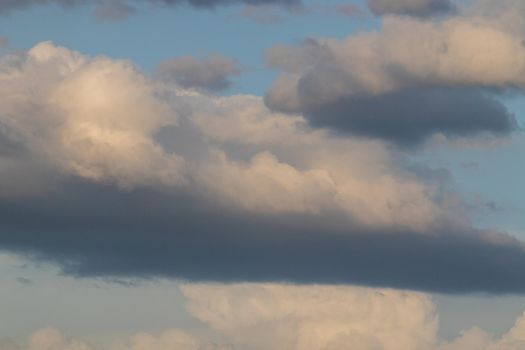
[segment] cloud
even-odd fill
[[[366,0],[367,4],[372,13],[377,16],[392,15],[406,15],[418,17],[428,17],[436,15],[455,12],[456,8],[450,0]]]
[[[484,292],[489,293],[524,293],[525,285],[522,278],[525,254],[522,242],[494,233],[476,231],[466,232],[452,227],[426,233],[386,230],[372,230],[355,226],[333,227],[338,223],[316,216],[250,215],[241,212],[225,213],[224,207],[207,207],[203,201],[193,201],[182,195],[171,196],[148,192],[115,194],[111,189],[89,186],[82,191],[64,191],[63,197],[42,199],[38,203],[24,204],[19,201],[2,202],[3,213],[0,243],[3,249],[33,258],[59,264],[65,273],[81,277],[109,276],[147,278],[156,277],[179,278],[196,281],[287,281],[299,283],[353,284],[454,293]],[[24,219],[28,216],[32,217],[31,224]]]
[[[344,16],[349,19],[356,20],[362,20],[367,18],[367,13],[360,7],[355,4],[342,3],[340,4],[298,4],[294,6],[283,7],[279,7],[274,4],[247,5],[233,17],[238,17],[252,20],[261,24],[271,24],[281,22],[285,17],[285,15],[305,15],[309,14],[326,15],[333,15],[335,14]]]
[[[290,116],[268,111],[260,97],[241,95],[223,97],[203,94],[164,80],[155,80],[141,74],[130,62],[106,57],[89,57],[48,42],[39,44],[26,53],[9,54],[0,59],[0,120],[3,151],[0,156],[0,249],[55,263],[67,273],[78,276],[181,278],[194,281],[286,281],[306,283],[345,283],[458,293],[479,291],[493,293],[524,292],[523,272],[525,257],[523,243],[502,233],[473,229],[466,214],[468,209],[444,178],[416,170],[409,157],[384,143],[361,138],[341,138],[322,130],[311,129],[302,116]]]
[[[239,17],[247,19],[252,20],[261,24],[270,24],[277,23],[281,21],[281,14],[274,6],[270,5],[247,5],[234,17]]]
[[[359,136],[372,137],[389,140],[401,145],[410,146],[421,143],[435,134],[442,133],[452,138],[474,136],[484,132],[504,136],[517,129],[517,123],[513,115],[509,113],[504,105],[492,96],[484,92],[471,89],[440,89],[407,90],[375,96],[363,96],[343,98],[330,104],[312,108],[305,113],[311,124],[317,127],[329,127],[339,131],[346,132]],[[305,83],[313,91],[319,82]]]
[[[104,349],[115,350],[162,350],[166,349],[189,350],[224,350],[237,349],[256,350],[279,349],[302,350],[346,350],[350,344],[361,350],[463,350],[468,349],[491,350],[514,350],[523,349],[525,345],[524,331],[525,315],[519,318],[509,331],[497,338],[478,328],[464,331],[456,338],[450,341],[444,341],[438,338],[438,316],[431,298],[427,295],[411,292],[338,286],[305,286],[274,284],[187,284],[181,287],[189,314],[203,325],[201,331],[190,331],[182,329],[171,329],[159,334],[141,333],[126,337],[114,337]],[[67,337],[55,329],[47,328],[34,333],[29,337],[26,347],[20,348],[10,341],[0,342],[0,350],[93,350],[102,348],[84,341]]]
[[[161,79],[173,81],[185,88],[194,88],[202,90],[219,91],[229,88],[233,83],[229,80],[230,76],[240,74],[239,64],[233,59],[218,55],[200,59],[189,56],[181,57],[164,61],[160,63],[157,69],[157,74]]]
[[[103,21],[116,21],[125,19],[135,14],[137,10],[136,8],[121,0],[106,0],[98,4],[93,12],[93,16],[97,19]]]
[[[7,14],[13,11],[25,9],[32,6],[41,5],[57,4],[64,7],[70,7],[95,3],[95,8],[94,13],[95,18],[103,20],[120,20],[128,17],[137,11],[133,3],[138,2],[146,3],[154,5],[158,4],[169,5],[189,5],[198,8],[212,8],[218,6],[234,4],[261,5],[268,4],[288,6],[295,6],[301,4],[300,0],[141,0],[137,1],[121,0],[98,0],[93,2],[86,0],[3,0],[0,4],[0,14]]]
[[[34,48],[24,57],[11,56],[14,61],[8,64],[8,71],[1,76],[2,83],[0,89],[7,92],[12,82],[12,90],[1,109],[10,116],[2,119],[6,141],[2,142],[8,150],[24,149],[24,153],[1,160],[18,166],[27,157],[45,157],[45,167],[57,166],[64,171],[86,178],[98,181],[114,180],[122,187],[134,186],[140,182],[153,180],[162,183],[174,183],[180,180],[185,161],[176,155],[167,155],[150,137],[159,125],[176,123],[176,117],[171,114],[169,106],[152,95],[153,87],[129,62],[111,60],[103,57],[88,61],[78,53],[54,46],[50,43],[42,43]],[[146,179],[145,168],[152,174],[156,173],[155,179]],[[36,89],[43,93],[32,95],[27,93],[31,89]],[[26,80],[31,74],[39,81]],[[17,71],[24,74],[17,78]],[[23,164],[31,164],[31,160]],[[9,172],[7,164],[5,170]]]
[[[501,92],[524,88],[525,51],[520,35],[504,29],[497,23],[484,18],[459,17],[430,22],[406,18],[389,18],[384,20],[384,28],[380,31],[360,34],[341,41],[328,39],[307,41],[302,45],[294,47],[278,46],[269,51],[267,58],[269,65],[284,72],[264,98],[271,109],[289,113],[301,113],[314,125],[331,128],[336,131],[393,141],[399,144],[417,144],[436,134],[441,134],[454,138],[484,133],[505,135],[517,129],[515,119],[497,99]],[[483,111],[475,108],[477,104],[484,106]]]
[[[391,153],[382,145],[366,141],[340,140],[322,132],[308,130],[303,119],[270,113],[259,98],[250,96],[215,97],[180,89],[169,82],[154,82],[143,76],[128,62],[99,57],[91,59],[50,43],[42,43],[29,51],[27,55],[5,60],[5,70],[0,86],[6,97],[2,106],[6,153],[4,170],[7,178],[11,167],[28,166],[42,167],[41,172],[57,172],[66,176],[71,175],[97,183],[110,183],[127,190],[144,187],[160,190],[167,189],[198,193],[202,191],[209,197],[229,207],[260,213],[319,214],[330,211],[347,213],[357,221],[371,226],[396,225],[424,228],[448,213],[432,200],[434,190],[415,175],[396,165],[397,155]],[[15,187],[10,183],[3,191],[12,191]],[[345,149],[344,164],[338,153]],[[367,158],[360,155],[366,148]],[[369,198],[369,193],[375,193],[375,198]]]
[[[358,6],[354,4],[340,4],[335,6],[335,11],[347,17],[354,19],[356,18],[359,19],[363,18],[364,16],[362,9]]]
[[[34,282],[29,279],[23,277],[19,277],[15,279],[17,280],[17,282],[23,285],[32,285],[33,283]]]
[[[232,0],[171,0],[159,0],[163,3],[168,4],[172,4],[187,3],[194,6],[201,7],[210,7],[227,4],[236,3],[234,2],[241,3],[252,5],[272,4],[279,5],[284,5],[288,6],[292,5],[301,4],[300,0]]]
[[[433,345],[438,320],[433,316],[433,306],[431,300],[424,295],[387,290],[377,290],[348,287],[322,286],[303,286],[264,284],[242,284],[238,285],[187,285],[182,288],[183,293],[187,299],[189,312],[199,320],[228,339],[237,348],[258,350],[279,348],[303,350],[326,349],[347,349],[349,344],[362,350],[373,349],[395,350],[400,349],[427,349]]]
[[[19,348],[16,343],[9,339],[0,339],[0,350],[19,350]]]
[[[14,10],[24,9],[32,6],[39,5],[57,4],[65,7],[77,5],[85,3],[85,0],[5,0],[0,3],[0,14],[4,14],[12,12]]]

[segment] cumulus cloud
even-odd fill
[[[207,95],[164,80],[154,80],[139,73],[130,62],[102,57],[91,57],[48,43],[41,43],[26,53],[4,55],[0,61],[0,147],[0,207],[3,214],[0,227],[0,248],[59,264],[65,272],[80,276],[160,276],[198,280],[271,280],[313,283],[349,283],[451,292],[524,292],[525,283],[521,277],[525,263],[524,244],[503,234],[477,230],[469,222],[465,206],[442,179],[415,171],[408,157],[380,142],[365,139],[343,138],[309,127],[302,116],[290,116],[268,111],[260,97],[240,95],[224,97]]]
[[[303,120],[269,112],[256,96],[212,97],[151,81],[137,72],[129,62],[100,57],[91,59],[49,43],[41,43],[23,56],[6,57],[1,87],[6,96],[2,108],[6,117],[2,120],[5,154],[18,154],[4,159],[9,164],[28,160],[27,165],[35,157],[65,175],[70,174],[99,183],[114,183],[123,188],[151,187],[189,190],[205,189],[220,201],[250,211],[269,213],[320,213],[324,211],[343,211],[362,223],[379,226],[394,224],[423,228],[445,214],[432,199],[433,190],[414,175],[394,164],[396,157],[380,144],[333,138],[323,132],[307,130]],[[236,153],[233,143],[251,145],[244,155]],[[183,133],[197,135],[183,144],[177,144],[176,139]],[[348,150],[345,154],[346,165],[342,165],[336,150]],[[358,152],[365,148],[369,154],[365,159]],[[388,176],[378,174],[379,169],[388,169]],[[368,198],[370,191],[377,193],[374,199]],[[168,149],[173,139],[175,143],[173,149]]]
[[[236,348],[259,350],[277,348],[303,350],[326,349],[347,349],[349,344],[360,349],[382,349],[386,350],[409,349],[428,349],[433,344],[437,327],[437,320],[433,313],[432,301],[424,295],[387,290],[377,290],[348,287],[320,286],[295,286],[266,284],[260,285],[242,284],[240,285],[186,285],[182,290],[188,301],[188,309],[192,315],[220,334],[225,335]]]
[[[189,313],[204,325],[204,329],[198,332],[174,329],[158,334],[141,333],[125,338],[116,339],[106,348],[110,350],[162,350],[166,349],[189,350],[226,350],[235,349],[258,350],[279,349],[302,350],[318,350],[322,349],[345,350],[350,346],[364,350],[463,350],[467,349],[492,350],[516,350],[525,348],[524,327],[525,315],[519,318],[513,328],[498,338],[478,328],[465,331],[453,341],[443,341],[438,338],[438,316],[431,298],[425,294],[384,289],[372,289],[338,286],[305,286],[270,284],[238,284],[230,285],[208,284],[189,284],[182,287]],[[48,327],[31,335],[25,348],[18,347],[12,342],[0,342],[0,350],[93,350],[101,348],[83,341],[66,337],[56,330]]]
[[[401,144],[417,143],[436,133],[454,137],[483,133],[508,134],[517,128],[514,118],[496,98],[497,92],[524,88],[525,51],[520,35],[505,29],[497,23],[481,17],[459,17],[429,22],[407,18],[385,18],[382,30],[352,36],[342,41],[326,39],[309,41],[298,47],[277,46],[268,52],[269,65],[284,71],[266,96],[266,103],[272,109],[290,113],[303,113],[310,123],[354,134],[388,139]],[[482,111],[476,109],[476,105],[484,106]]]
[[[396,15],[406,15],[418,17],[429,17],[434,15],[455,12],[455,5],[449,0],[367,0],[367,4],[372,13],[378,16],[389,15],[391,14]]]
[[[176,123],[176,119],[167,104],[154,97],[152,85],[128,62],[111,60],[103,57],[88,61],[81,55],[63,48],[56,47],[50,43],[42,43],[31,50],[23,57],[9,56],[6,70],[2,75],[1,90],[7,94],[2,109],[6,116],[2,121],[5,149],[4,153],[23,148],[27,157],[46,157],[47,166],[58,166],[64,171],[86,178],[98,181],[114,180],[122,187],[134,186],[144,181],[150,181],[173,184],[180,180],[185,161],[175,154],[167,155],[150,137],[160,125]],[[21,155],[14,158],[2,159],[8,163],[20,161],[25,157]],[[145,171],[150,172],[157,179],[149,179]],[[29,76],[38,77],[38,81],[29,81]]]
[[[206,58],[200,59],[189,56],[172,59],[161,62],[157,69],[157,73],[160,78],[164,80],[173,81],[185,88],[193,88],[203,90],[220,91],[231,87],[232,83],[230,79],[231,76],[240,74],[240,70],[238,62],[233,59],[219,55],[215,55]]]

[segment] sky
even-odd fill
[[[525,204],[522,181],[525,175],[522,151],[525,146],[525,5],[519,0],[329,0],[0,0],[0,350],[200,350],[204,349],[379,350],[525,350]]]

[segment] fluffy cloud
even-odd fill
[[[253,350],[273,349],[277,348],[303,350],[326,349],[347,349],[349,344],[362,350],[373,349],[395,350],[400,349],[428,349],[434,343],[437,320],[433,315],[433,307],[429,298],[423,295],[387,290],[372,290],[348,287],[319,286],[250,285],[227,286],[219,285],[190,285],[183,288],[183,292],[187,299],[190,313],[219,333],[226,336],[235,347]]]
[[[430,22],[406,18],[386,18],[381,31],[361,34],[342,40],[311,40],[298,47],[276,47],[268,52],[268,63],[284,72],[267,94],[266,103],[272,109],[290,113],[303,113],[312,124],[357,135],[372,136],[404,144],[414,144],[440,133],[452,137],[484,133],[506,134],[516,129],[515,119],[494,96],[494,91],[524,88],[525,52],[520,35],[482,17],[454,17],[443,20]],[[475,106],[482,106],[483,111],[477,110]]]
[[[433,15],[453,12],[456,8],[450,0],[367,0],[367,4],[369,8],[374,14],[379,16],[392,14],[397,15],[407,15],[419,17],[429,17]]]
[[[163,187],[193,191],[201,187],[219,200],[250,211],[272,213],[320,213],[325,210],[342,211],[371,226],[398,224],[422,229],[445,214],[432,199],[432,191],[414,175],[395,165],[393,156],[380,144],[332,139],[326,133],[306,130],[303,119],[269,113],[258,98],[245,96],[213,97],[158,86],[137,72],[129,62],[117,61],[102,57],[91,59],[48,42],[35,47],[22,57],[5,57],[6,73],[0,77],[5,98],[1,108],[4,113],[2,146],[6,155],[17,154],[3,159],[8,163],[36,157],[61,172],[96,182],[115,183],[122,188]],[[169,148],[168,144],[182,133],[194,133],[199,136]],[[236,155],[232,143],[251,145],[252,149],[243,155]],[[335,150],[346,150],[344,166]],[[359,154],[366,146],[368,155],[364,157]],[[200,154],[192,154],[188,149],[201,150]],[[375,193],[374,200],[368,196],[371,192]]]
[[[445,181],[428,171],[421,177],[407,156],[378,141],[337,137],[326,131],[311,129],[303,117],[269,112],[260,97],[240,95],[224,97],[205,95],[162,80],[153,80],[139,73],[130,62],[102,57],[93,58],[44,42],[23,54],[8,54],[0,59],[0,165],[1,248],[59,264],[67,273],[86,276],[165,276],[198,280],[259,281],[264,280],[330,283],[350,283],[453,292],[479,291],[502,292],[525,290],[522,274],[525,258],[524,244],[503,234],[477,230],[470,225],[464,206]]]
[[[218,55],[201,59],[197,59],[191,56],[181,57],[161,62],[158,67],[157,73],[161,79],[173,81],[185,88],[193,88],[205,90],[218,91],[229,88],[232,84],[228,77],[240,74],[240,69],[237,62],[233,59]]]
[[[437,338],[438,318],[430,296],[411,292],[336,286],[304,286],[269,284],[236,284],[232,285],[190,284],[182,287],[189,313],[206,327],[201,331],[190,332],[179,329],[173,329],[157,335],[145,333],[137,334],[126,339],[117,339],[106,349],[115,350],[162,350],[166,349],[189,350],[218,350],[235,349],[258,350],[279,349],[302,350],[346,350],[350,345],[361,350],[455,350],[475,349],[484,350],[517,350],[525,348],[524,327],[525,315],[521,317],[510,331],[498,338],[476,328],[464,332],[457,338],[448,343]],[[24,350],[94,350],[100,348],[82,341],[65,337],[56,330],[49,328],[35,333],[28,340]],[[20,349],[11,342],[0,343],[0,350]]]
[[[3,153],[8,154],[19,150],[25,154],[1,160],[6,162],[6,172],[11,164],[22,162],[25,157],[42,157],[46,159],[44,166],[58,167],[61,171],[97,181],[114,181],[122,187],[127,187],[154,182],[173,184],[181,180],[185,160],[174,154],[168,155],[151,138],[159,126],[177,122],[167,104],[153,97],[153,88],[135,69],[130,63],[123,61],[114,61],[103,57],[88,61],[81,55],[63,48],[56,47],[50,43],[41,43],[22,57],[11,56],[5,57],[6,70],[1,77],[2,82],[0,87],[6,98],[1,108],[6,117],[1,121]]]

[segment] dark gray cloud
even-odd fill
[[[232,17],[242,18],[254,21],[261,24],[274,24],[282,21],[285,17],[285,15],[305,15],[309,14],[324,15],[341,15],[353,20],[361,20],[367,18],[367,12],[365,11],[355,4],[350,3],[342,4],[302,4],[298,3],[291,6],[278,7],[271,4],[248,5],[243,8],[238,14]]]
[[[157,69],[157,74],[161,80],[173,81],[186,88],[194,88],[203,90],[220,91],[228,88],[233,84],[230,80],[230,76],[240,74],[239,64],[233,59],[218,55],[201,59],[189,56],[172,59],[161,62]]]
[[[65,7],[77,5],[85,3],[85,0],[2,0],[0,3],[0,14],[4,13],[8,13],[14,10],[22,9],[30,7],[35,5],[39,5],[58,4]]]
[[[97,19],[103,21],[115,21],[122,20],[136,13],[137,10],[129,4],[120,0],[109,0],[100,3],[93,12],[93,16]]]
[[[488,60],[476,66],[465,57],[487,57],[486,50],[468,49],[468,42],[479,42],[485,37],[480,31],[494,32],[498,38],[493,43],[503,48],[496,54],[506,59],[522,49],[521,38],[488,25],[484,27],[473,25],[470,20],[448,19],[437,22],[422,21],[404,18],[395,18],[385,21],[382,31],[350,36],[343,41],[333,40],[309,40],[297,46],[277,46],[269,50],[267,57],[268,65],[282,72],[265,96],[265,103],[269,108],[280,112],[305,115],[313,126],[330,128],[339,132],[388,140],[405,146],[419,144],[436,134],[442,134],[451,138],[490,134],[503,137],[517,129],[517,122],[500,100],[501,95],[513,89],[522,92],[521,72],[522,63],[501,62],[494,64]],[[502,42],[509,43],[513,50],[504,49]],[[451,38],[461,38],[457,43]]]
[[[1,339],[0,340],[0,349],[5,350],[20,350],[20,349],[16,343],[10,339],[8,338],[3,338]]]
[[[275,215],[249,215],[216,208],[197,198],[181,193],[158,193],[147,189],[124,193],[110,186],[73,182],[52,195],[26,199],[0,200],[0,246],[2,250],[19,253],[58,264],[66,273],[81,277],[94,276],[116,278],[134,277],[145,278],[161,277],[178,278],[194,281],[285,281],[303,283],[345,283],[451,293],[483,292],[492,293],[525,293],[525,249],[522,243],[506,235],[445,224],[427,232],[410,232],[394,229],[373,232],[361,228],[338,225],[334,217]]]
[[[405,157],[389,151],[383,143],[341,140],[326,133],[311,132],[300,117],[289,125],[290,118],[269,113],[258,98],[251,96],[214,97],[193,92],[175,94],[161,84],[153,84],[126,64],[105,59],[86,60],[50,43],[39,44],[27,54],[53,58],[48,61],[13,62],[17,73],[3,81],[2,119],[0,141],[0,249],[59,264],[66,273],[78,276],[98,276],[110,279],[166,277],[202,281],[285,281],[305,283],[344,283],[449,292],[525,293],[525,250],[522,243],[503,234],[480,231],[469,226],[450,191],[440,189],[448,174],[421,167],[413,170],[405,168]],[[69,80],[64,74],[62,61],[70,66],[80,65]],[[26,89],[41,76],[39,89]],[[324,104],[303,104],[310,110]],[[433,184],[428,187],[419,177]]]
[[[367,0],[367,4],[372,13],[378,16],[393,14],[396,15],[406,15],[418,17],[428,17],[441,14],[455,12],[457,7],[449,0]]]
[[[34,284],[32,283],[34,282],[29,279],[24,277],[19,277],[15,279],[17,280],[17,282],[23,285],[27,285],[26,286]]]
[[[235,4],[247,4],[251,5],[270,4],[291,6],[300,4],[301,0],[139,0],[135,1],[119,0],[100,0],[96,1],[84,0],[2,0],[0,3],[0,14],[22,9],[37,5],[57,4],[65,7],[95,3],[97,7],[94,14],[97,18],[117,20],[124,18],[135,12],[135,8],[132,6],[134,2],[140,2],[153,4],[176,5],[181,5],[185,4],[200,8],[211,8],[217,6]]]
[[[310,106],[306,103],[303,107],[303,112],[313,126],[330,128],[338,131],[366,137],[374,137],[391,141],[404,146],[409,146],[423,142],[432,135],[440,133],[450,138],[472,136],[483,133],[498,135],[505,135],[517,129],[516,119],[499,100],[487,93],[476,89],[460,88],[422,88],[418,89],[402,90],[387,94],[345,97],[326,104]],[[314,79],[310,81],[307,77],[299,86],[300,93],[305,96],[315,92],[318,81]]]
[[[18,135],[14,132],[6,125],[0,121],[0,157],[5,156],[10,156],[19,155],[25,151],[25,146],[22,141],[20,135]]]
[[[250,5],[274,4],[277,5],[296,5],[301,3],[301,0],[147,0],[145,1],[164,3],[169,5],[174,4],[182,4],[186,3],[193,6],[202,7],[210,7],[229,4],[242,3]]]
[[[274,6],[268,5],[260,6],[262,5],[248,5],[243,8],[235,17],[242,18],[254,21],[261,24],[274,24],[280,22],[282,19],[282,15],[280,11]]]

